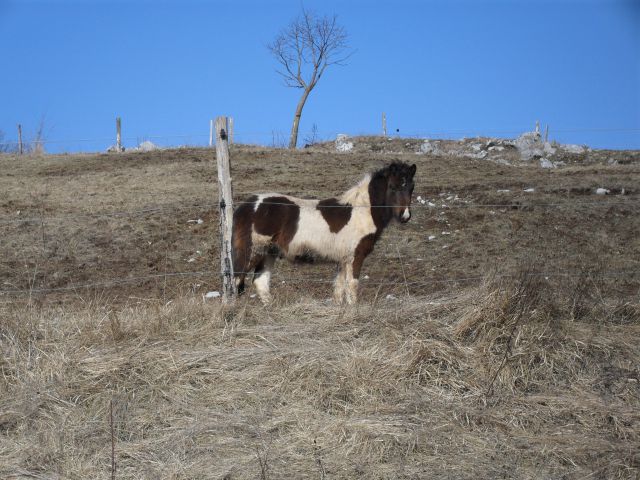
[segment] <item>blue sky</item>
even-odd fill
[[[321,14],[337,14],[355,52],[347,66],[330,68],[311,95],[302,116],[300,143],[314,124],[323,139],[340,134],[380,133],[381,113],[386,112],[389,132],[399,129],[400,134],[456,138],[480,134],[510,137],[532,128],[536,120],[549,125],[551,139],[605,148],[640,148],[640,1],[402,1],[304,1],[305,7]],[[237,140],[267,144],[287,136],[300,91],[284,87],[265,45],[300,11],[300,1],[58,1],[0,0],[0,42],[3,54],[0,96],[0,127],[9,141],[16,138],[16,123],[21,123],[29,139],[43,116],[49,151],[101,150],[114,143],[115,117],[121,115],[126,146],[148,138],[159,144],[207,143],[209,119],[222,114],[234,116]]]

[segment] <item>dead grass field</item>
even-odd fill
[[[110,478],[113,440],[117,478],[568,478],[638,478],[640,470],[640,202],[640,163],[637,152],[592,152],[572,157],[567,167],[547,171],[533,166],[508,166],[467,158],[415,155],[413,141],[367,139],[349,154],[335,154],[326,145],[295,152],[244,146],[231,149],[236,198],[255,191],[277,191],[304,196],[332,196],[350,187],[363,173],[395,158],[418,164],[415,194],[436,205],[416,205],[410,224],[392,226],[365,265],[359,306],[345,309],[329,304],[333,266],[277,264],[272,307],[246,296],[226,311],[215,301],[203,302],[202,293],[219,288],[215,167],[210,149],[186,149],[139,153],[30,157],[0,156],[0,291],[0,314],[0,478]],[[613,195],[593,195],[597,187],[609,188]]]

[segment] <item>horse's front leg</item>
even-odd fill
[[[355,250],[353,258],[351,258],[345,270],[347,288],[346,289],[346,299],[348,304],[352,304],[357,301],[358,293],[359,278],[364,260],[373,250],[376,239],[375,235],[371,234],[361,239]]]

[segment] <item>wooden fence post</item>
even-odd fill
[[[386,137],[387,135],[386,115],[383,111],[382,116],[382,128],[383,136]]]
[[[233,144],[234,130],[234,122],[233,117],[229,117],[228,120],[228,130],[229,144]]]
[[[209,146],[211,147],[213,146],[214,130],[214,121],[212,118],[210,121],[210,129],[209,142]]]
[[[230,169],[230,162],[228,146],[228,126],[227,117],[217,117],[215,122],[216,136],[216,153],[219,190],[220,222],[220,248],[223,291],[222,299],[224,303],[232,303],[236,295],[236,287],[233,275],[232,243],[233,217],[232,188]]]
[[[117,116],[116,121],[116,131],[117,129],[116,136],[116,148],[118,152],[122,152],[123,151],[121,138],[121,118]]]
[[[21,156],[23,153],[23,148],[22,133],[22,129],[21,124],[19,124],[17,125],[18,133],[18,151]]]

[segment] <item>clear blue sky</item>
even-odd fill
[[[305,0],[304,6],[319,13],[336,13],[356,51],[347,66],[330,68],[308,100],[301,122],[301,140],[315,123],[321,136],[380,132],[381,112],[386,111],[389,131],[398,128],[401,134],[459,137],[480,134],[510,136],[532,128],[536,119],[550,126],[551,137],[561,141],[610,148],[640,148],[640,1],[607,0],[565,1],[368,1]],[[0,0],[0,44],[2,48],[0,103],[0,128],[8,140],[16,139],[16,123],[22,123],[29,138],[44,114],[47,140],[58,141],[47,146],[48,151],[99,150],[113,143],[116,116],[122,116],[125,145],[134,146],[137,139],[150,138],[160,144],[207,143],[209,119],[222,114],[234,116],[237,139],[270,144],[276,131],[286,138],[300,91],[284,87],[265,45],[300,11],[301,1],[59,1]],[[152,138],[186,134],[194,137]]]

